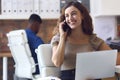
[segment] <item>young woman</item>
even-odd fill
[[[107,45],[106,44],[103,40],[99,38],[93,33],[93,29],[92,20],[90,16],[88,11],[87,10],[81,3],[72,1],[74,2],[70,2],[63,8],[62,13],[58,22],[58,24],[56,30],[57,32],[55,36],[53,36],[51,43],[53,46],[53,51],[52,60],[55,66],[60,67],[61,67],[61,79],[64,80],[75,80],[75,71],[76,57],[76,53],[79,52],[88,52],[93,51],[106,50],[110,50],[111,48]],[[65,30],[63,29],[68,28]]]

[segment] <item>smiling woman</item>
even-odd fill
[[[56,33],[53,37],[51,41],[52,46],[53,46],[52,50],[53,50],[52,60],[55,66],[61,68],[61,79],[64,80],[75,80],[75,76],[76,60],[76,54],[82,52],[88,52],[104,50],[111,50],[111,49],[103,40],[96,36],[93,32],[93,27],[92,20],[91,16],[90,16],[88,11],[81,3],[76,1],[71,1],[73,2],[70,2],[63,7],[61,16],[60,17],[57,24]],[[66,23],[71,29],[72,30],[68,30],[64,31],[63,28]],[[69,35],[67,34],[70,33]]]

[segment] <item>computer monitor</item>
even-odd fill
[[[115,69],[117,57],[117,50],[104,50],[106,51],[101,51],[87,52],[79,53],[77,54],[76,65],[76,73],[75,80],[81,80],[94,79],[105,78],[109,77],[113,77],[115,73]]]

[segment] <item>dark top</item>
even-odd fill
[[[35,54],[35,50],[40,44],[44,44],[43,40],[39,37],[36,35],[36,33],[29,29],[27,29],[25,30],[27,35],[28,41],[29,46],[32,54],[33,60],[34,58],[35,63],[38,63],[37,56],[36,52]],[[39,68],[37,64],[36,68],[36,72],[33,74],[39,74]]]

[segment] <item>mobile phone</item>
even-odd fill
[[[67,23],[65,22],[64,21],[63,30],[64,32],[68,31],[72,30],[71,29]]]

